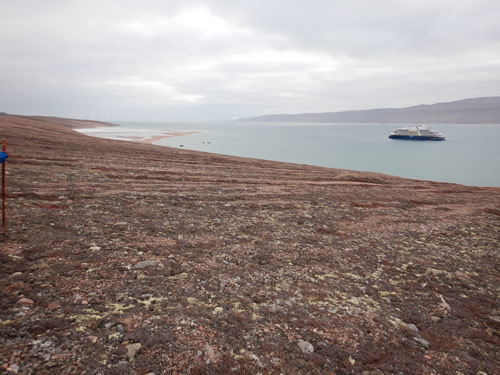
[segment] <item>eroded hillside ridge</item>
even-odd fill
[[[385,108],[318,113],[280,114],[267,115],[244,119],[242,121],[287,122],[309,122],[332,123],[435,123],[462,124],[500,124],[500,97],[484,97],[482,98],[472,98],[449,102],[424,105],[419,105],[402,108]]]

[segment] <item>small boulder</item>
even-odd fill
[[[206,358],[209,362],[213,362],[215,359],[215,352],[213,348],[207,343],[204,348],[204,353],[205,351]]]
[[[308,342],[303,340],[299,340],[298,343],[298,345],[302,352],[306,354],[310,354],[314,352],[314,348],[313,345]]]
[[[427,349],[430,347],[430,343],[426,340],[422,338],[418,337],[413,337],[413,340],[418,344],[424,348]]]
[[[409,323],[411,324],[406,324],[407,328],[415,332],[418,332],[419,331],[418,326],[417,328],[415,324],[413,324]]]
[[[17,374],[19,371],[20,367],[17,364],[13,363],[15,364],[11,364],[7,369],[7,371]]]
[[[146,260],[138,263],[132,268],[137,269],[143,269],[149,267],[154,267],[158,264],[154,261],[152,260]]]
[[[137,353],[141,348],[142,347],[141,343],[131,343],[133,344],[129,344],[126,346],[127,350],[127,356],[130,361],[132,361]]]

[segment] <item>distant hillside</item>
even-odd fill
[[[483,124],[487,123],[496,124],[500,124],[500,97],[484,97],[427,105],[420,105],[402,108],[389,108],[335,112],[291,114],[282,114],[268,115],[244,119],[239,121],[280,122],[317,122],[326,123],[330,122],[335,123],[472,123]]]
[[[69,128],[77,129],[86,128],[107,127],[118,126],[118,125],[106,122],[91,120],[72,119],[56,117],[44,116],[26,116],[27,118],[44,122],[49,122],[62,125]]]
[[[97,121],[91,120],[71,119],[49,116],[36,116],[14,115],[9,114],[4,112],[0,112],[0,116],[6,116],[13,119],[24,119],[44,123],[51,122],[49,123],[62,125],[67,128],[78,129],[88,128],[105,127],[118,126],[118,125],[106,122]]]

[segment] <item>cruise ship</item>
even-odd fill
[[[393,131],[388,137],[392,139],[417,140],[428,140],[441,141],[445,140],[445,136],[440,132],[435,130],[429,129],[424,125],[414,127],[408,128],[409,127],[399,128]]]

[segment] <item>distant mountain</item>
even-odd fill
[[[390,108],[346,111],[338,112],[290,114],[280,114],[268,115],[244,119],[239,120],[241,121],[276,122],[308,122],[331,123],[443,123],[500,124],[500,97],[484,97],[482,98],[475,98],[429,105],[420,105],[402,108]]]

